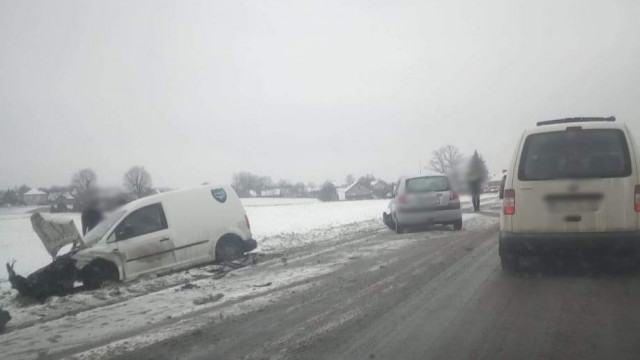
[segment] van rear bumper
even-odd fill
[[[506,251],[510,253],[523,255],[530,254],[550,253],[557,254],[583,252],[588,252],[609,254],[624,253],[633,253],[640,254],[640,231],[630,232],[583,233],[572,233],[564,234],[560,233],[552,234],[524,234],[501,231],[500,236],[501,247]]]

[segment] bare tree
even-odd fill
[[[152,184],[151,176],[147,170],[142,166],[134,166],[127,171],[124,176],[124,187],[139,198],[147,195],[151,192],[151,188]]]
[[[440,148],[432,153],[432,158],[430,161],[430,166],[432,169],[441,173],[450,175],[457,172],[463,160],[463,157],[458,148],[452,145],[447,145]]]
[[[93,169],[89,168],[84,168],[73,174],[71,182],[73,187],[77,190],[80,195],[84,194],[92,188],[96,184],[97,180],[97,174]]]
[[[352,174],[348,174],[350,175],[347,175],[346,180],[346,185],[350,185],[354,183],[355,182],[355,178]]]

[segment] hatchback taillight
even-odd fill
[[[459,196],[457,192],[453,191],[451,191],[450,194],[450,200],[458,200],[459,198]]]
[[[246,214],[244,215],[245,219],[248,229],[252,228],[250,226],[250,222],[248,217]]]
[[[515,190],[513,189],[507,189],[504,191],[503,206],[504,215],[514,215],[516,210],[515,203]]]
[[[635,210],[636,212],[640,212],[640,185],[636,185],[635,190]]]

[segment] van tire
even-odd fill
[[[455,231],[459,231],[462,230],[463,226],[463,222],[462,218],[460,218],[453,223],[453,227]]]
[[[239,237],[235,235],[231,234],[227,234],[218,240],[215,251],[215,262],[219,263],[227,261],[231,261],[242,258],[244,255],[244,244],[243,240]]]
[[[516,254],[506,251],[503,247],[501,242],[499,242],[499,254],[503,271],[510,272],[516,272],[520,269],[519,265],[520,261],[520,257]]]
[[[97,289],[108,281],[119,281],[119,271],[115,264],[103,259],[97,259],[85,266],[80,272],[80,278],[83,284],[86,289]]]

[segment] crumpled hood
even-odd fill
[[[59,250],[63,247],[69,244],[82,244],[82,239],[72,219],[66,219],[36,212],[30,218],[34,230],[38,235],[49,254],[54,258],[56,257]]]

